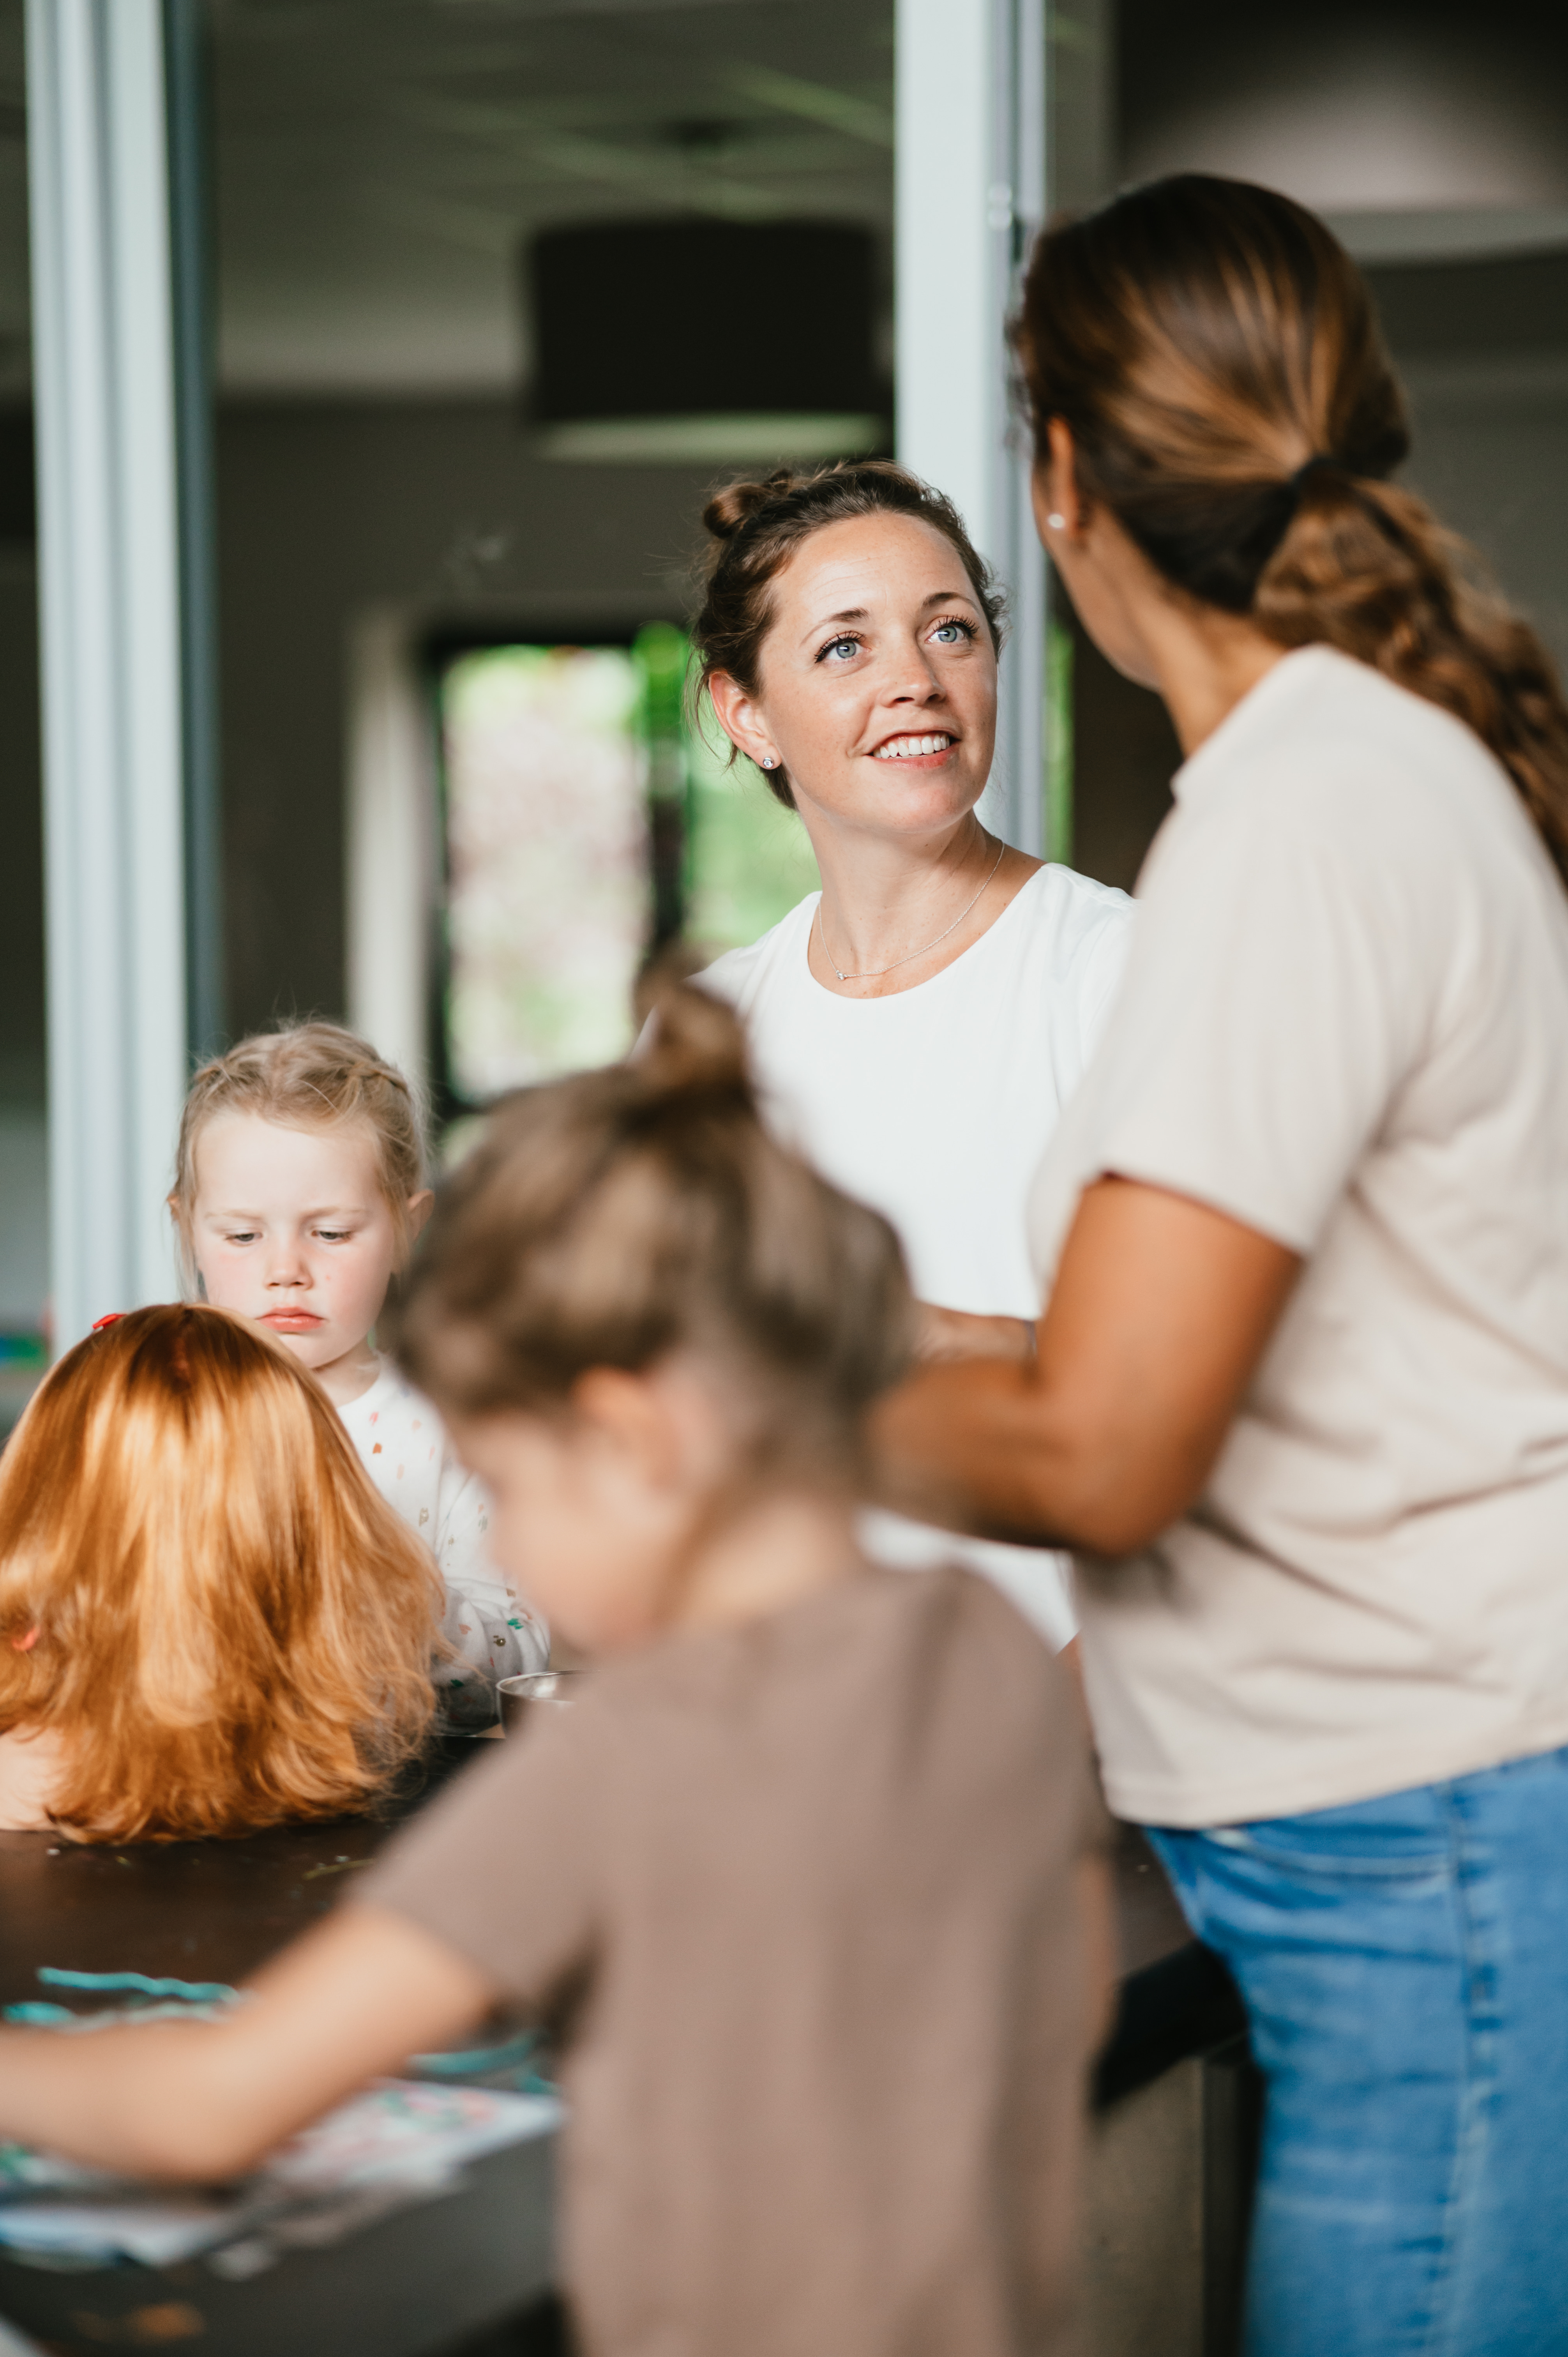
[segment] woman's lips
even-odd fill
[[[930,769],[943,764],[955,750],[959,740],[950,731],[929,731],[925,732],[908,732],[889,739],[873,750],[871,758],[886,767]]]
[[[290,1309],[264,1313],[261,1320],[275,1331],[282,1333],[295,1333],[312,1331],[326,1322],[320,1316],[303,1309]]]

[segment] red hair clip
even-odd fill
[[[109,1312],[93,1321],[91,1331],[94,1333],[102,1330],[113,1322],[117,1322],[126,1313],[115,1312]]]

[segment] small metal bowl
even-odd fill
[[[509,1677],[498,1683],[502,1733],[520,1732],[530,1712],[537,1708],[565,1708],[579,1697],[584,1672],[548,1670]]]

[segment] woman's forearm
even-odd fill
[[[1034,1369],[993,1359],[971,1359],[922,1366],[880,1405],[872,1429],[879,1501],[914,1518],[984,1536],[1033,1544],[1066,1544],[1070,1510],[1062,1449],[1052,1443]]]
[[[1140,1183],[1107,1178],[1086,1191],[1065,1249],[1033,1366],[979,1361],[923,1367],[881,1405],[873,1426],[879,1497],[902,1511],[986,1535],[1120,1555],[1148,1543],[1197,1497],[1299,1272],[1300,1259],[1286,1248],[1205,1205]]]

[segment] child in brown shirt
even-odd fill
[[[551,2023],[568,2102],[564,2276],[589,2357],[1026,2357],[1069,2346],[1074,2177],[1083,2081],[1100,1997],[1095,1805],[1072,1699],[1050,1654],[1004,1599],[961,1571],[913,1576],[868,1568],[853,1545],[859,1418],[906,1349],[909,1299],[892,1232],[763,1135],[727,1013],[682,992],[639,1062],[529,1093],[503,1110],[450,1187],[411,1286],[402,1358],[492,1494],[497,1557],[522,1556],[551,1622],[598,1661],[583,1701],[472,1770],[395,1843],[349,1905],[257,1976],[252,2002],[221,2024],[154,2025],[72,2042],[19,2031],[0,2037],[0,2129],[106,2163],[182,2177],[231,2174],[362,2081],[510,2001]]]

